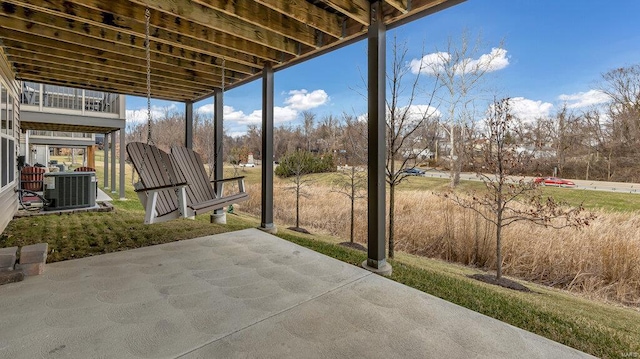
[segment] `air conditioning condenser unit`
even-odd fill
[[[50,202],[44,210],[58,210],[91,207],[96,206],[96,190],[97,180],[95,172],[55,172],[51,173],[45,173],[44,178],[44,198]]]

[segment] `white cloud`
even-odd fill
[[[236,110],[230,106],[224,106],[223,113],[223,117],[225,121],[232,121],[242,125],[246,125],[257,124],[261,123],[261,110],[255,110],[248,114],[246,114],[240,110]]]
[[[510,106],[513,114],[520,119],[526,122],[528,121],[532,121],[538,118],[544,117],[548,117],[553,107],[553,104],[546,102],[527,99],[523,97],[516,97],[510,99]]]
[[[329,101],[329,97],[325,91],[321,89],[309,92],[305,89],[300,90],[293,90],[289,92],[290,97],[286,98],[284,102],[290,109],[302,111],[307,110],[321,106]]]
[[[563,94],[559,96],[558,99],[567,103],[567,107],[571,109],[582,108],[600,104],[604,103],[610,100],[609,96],[600,90],[595,90],[593,89],[586,92],[581,92],[573,94]]]
[[[441,112],[435,107],[427,105],[412,105],[407,109],[407,107],[403,107],[398,110],[402,111],[407,110],[407,115],[408,121],[419,121],[427,117],[431,117],[433,118],[441,116]],[[368,119],[368,113],[364,113],[356,117],[356,120],[360,122],[366,122]],[[387,110],[387,115],[390,115],[388,108]]]
[[[415,59],[411,60],[409,66],[413,74],[423,73],[422,74],[432,75],[443,70],[445,65],[452,66],[455,73],[459,75],[465,73],[469,73],[479,71],[494,72],[506,68],[509,64],[509,60],[507,56],[507,50],[500,48],[493,48],[489,53],[483,54],[476,59],[470,58],[466,58],[454,64],[450,64],[451,54],[444,52],[431,53],[424,56],[420,59]]]
[[[148,119],[148,113],[147,108],[139,108],[141,109],[130,110],[126,110],[125,117],[126,115],[126,121],[130,123],[135,123],[146,122]],[[168,114],[175,112],[178,108],[176,104],[174,102],[168,106],[160,107],[162,106],[151,106],[151,115],[152,119],[156,119],[161,118]]]
[[[234,122],[240,125],[257,125],[262,123],[262,110],[255,110],[247,114],[240,110],[237,110],[230,106],[224,106],[223,114],[224,120]],[[287,107],[282,107],[274,106],[274,122],[277,124],[294,120],[298,117],[298,111],[292,109]]]
[[[420,59],[415,59],[411,60],[409,66],[413,74],[423,73],[432,75],[443,70],[445,65],[450,61],[450,54],[445,52],[438,52],[425,55]]]
[[[415,121],[419,121],[423,119],[428,117],[435,118],[441,116],[441,112],[436,108],[432,106],[426,105],[411,105],[407,111],[407,117],[411,120]],[[404,109],[407,107],[403,108]]]
[[[304,89],[300,90],[292,90],[287,93],[292,96],[286,98],[284,102],[287,105],[283,107],[277,106],[274,107],[274,122],[277,124],[295,120],[298,116],[300,111],[311,109],[323,105],[329,101],[329,97],[325,91],[321,89],[310,92]],[[234,122],[238,125],[257,125],[261,123],[262,119],[262,110],[254,110],[249,113],[245,113],[230,106],[224,106],[223,112],[224,120]],[[197,112],[209,114],[213,113],[215,108],[214,104],[206,104],[196,109]]]
[[[482,55],[477,59],[471,59],[469,58],[462,61],[462,63],[464,66],[464,73],[466,73],[480,70],[481,71],[486,70],[486,72],[492,72],[500,70],[506,68],[509,64],[509,60],[507,56],[507,50],[500,48],[492,48],[491,53]]]
[[[294,120],[296,119],[298,115],[298,111],[287,106],[288,107],[276,107],[278,106],[274,107],[274,122],[276,123],[280,123],[289,121]]]
[[[215,107],[213,103],[208,104],[204,105],[203,105],[197,108],[196,111],[197,113],[204,114],[213,114],[214,112]]]
[[[234,138],[237,138],[243,136],[248,132],[244,131],[232,131],[227,133],[228,135]]]

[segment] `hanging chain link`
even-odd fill
[[[222,79],[221,90],[223,94],[225,91],[225,84],[226,80],[225,76],[225,72],[226,66],[225,68],[226,63],[226,59],[224,57],[222,60]]]
[[[147,131],[148,129],[147,138],[147,144],[153,144],[151,128],[152,123],[151,110],[151,70],[150,47],[150,9],[146,7],[145,14],[145,41],[146,63],[146,74],[147,96]]]

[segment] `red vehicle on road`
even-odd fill
[[[556,177],[538,177],[534,179],[535,183],[544,185],[557,186],[564,187],[575,186],[574,182]]]

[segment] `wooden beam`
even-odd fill
[[[150,20],[150,33],[153,38],[159,41],[165,41],[176,46],[183,45],[205,51],[222,47],[237,54],[232,57],[253,56],[274,62],[280,62],[284,55],[280,52],[239,38],[198,24],[182,21],[177,17],[158,12],[152,12]],[[82,4],[71,2],[67,0],[20,0],[23,5],[37,11],[49,12],[55,15],[93,23],[118,31],[144,36],[145,30],[145,8],[125,0],[112,0],[107,3],[100,0],[82,0]]]
[[[145,49],[138,46],[134,47],[126,44],[115,43],[106,39],[90,38],[86,39],[78,38],[76,34],[64,30],[52,28],[42,24],[28,23],[4,16],[0,13],[0,21],[7,27],[0,27],[0,36],[14,39],[18,41],[24,41],[23,39],[32,33],[39,37],[45,38],[48,45],[55,47],[69,48],[69,45],[83,44],[83,46],[79,46],[80,53],[84,53],[84,47],[93,48],[101,52],[106,51],[121,55],[135,57],[141,59],[145,59]],[[209,69],[222,66],[221,59],[202,54],[194,53],[185,54],[181,53],[173,55],[176,50],[175,48],[167,48],[164,54],[162,50],[166,48],[159,44],[155,46],[151,52],[152,60],[159,62],[164,62],[171,63],[189,68],[202,69]],[[226,70],[234,71],[250,75],[254,73],[254,69],[232,62],[225,63]],[[21,28],[14,30],[10,30],[11,25],[16,25]]]
[[[385,0],[385,4],[389,5],[404,14],[408,13],[407,5],[408,7],[408,0]]]
[[[74,19],[66,19],[56,15],[35,11],[31,9],[16,6],[12,9],[18,10],[12,13],[5,8],[2,17],[2,22],[4,27],[30,32],[43,31],[43,34],[63,38],[62,32],[68,36],[64,37],[70,42],[85,43],[92,40],[82,39],[88,37],[108,41],[112,43],[130,47],[134,47],[145,50],[144,35],[140,37],[130,33],[111,30],[92,23],[75,21]],[[183,46],[178,46],[174,43],[157,42],[153,38],[151,45],[152,51],[190,59],[202,58],[209,63],[221,63],[222,57],[229,58],[239,53],[231,53],[225,49],[220,49],[222,53],[214,51],[205,51]],[[228,67],[238,71],[242,71],[246,73],[254,73],[261,65],[255,57],[245,56],[227,60]],[[32,24],[42,25],[36,31]]]
[[[107,92],[146,97],[146,86],[142,87],[131,84],[120,83],[109,81],[99,77],[78,80],[78,76],[74,74],[58,73],[53,78],[49,76],[41,74],[39,70],[22,69],[16,73],[18,79],[46,84],[59,85]],[[184,102],[202,95],[197,92],[182,93],[169,89],[160,89],[152,87],[152,96],[153,98]]]
[[[37,53],[48,54],[74,61],[86,60],[109,67],[146,70],[146,63],[145,59],[107,51],[84,47],[73,44],[66,44],[62,47],[48,39],[35,35],[22,33],[8,30],[9,37],[5,37],[3,41],[5,48],[15,51],[26,51]],[[152,53],[152,60],[151,65],[154,71],[164,76],[182,78],[192,81],[199,80],[215,84],[220,81],[222,72],[220,68],[213,66],[207,66],[196,63],[166,58],[164,63],[161,55]],[[230,70],[225,70],[225,76],[230,83],[240,80],[247,76]]]
[[[168,14],[177,14],[184,21],[191,21],[211,28],[223,32],[228,33],[252,42],[294,55],[298,55],[298,49],[299,43],[291,40],[281,35],[249,23],[241,22],[228,15],[199,4],[195,4],[190,0],[129,0],[132,2],[148,7],[153,10],[157,11],[161,11]]]
[[[235,17],[237,21],[249,23],[265,30],[271,31],[312,47],[317,45],[315,33],[314,29],[299,21],[289,16],[273,10],[258,3],[250,0],[240,1],[214,0],[191,0],[194,2],[211,9]]]
[[[108,127],[94,126],[85,125],[87,126],[80,126],[69,124],[57,124],[25,121],[21,121],[21,129],[26,130],[36,130],[55,131],[72,132],[95,133],[101,133],[103,134],[119,128]]]
[[[343,19],[336,14],[327,11],[316,6],[305,0],[290,0],[286,1],[280,0],[255,0],[255,1],[280,13],[295,19],[329,35],[337,39],[342,38],[342,27]]]
[[[334,9],[338,11],[348,17],[358,22],[363,25],[368,26],[370,22],[370,3],[366,0],[326,0],[325,2]]]
[[[17,53],[13,53],[10,58],[16,68],[21,68],[23,65],[47,69],[47,73],[55,75],[56,71],[72,71],[78,73],[82,78],[82,74],[94,74],[97,76],[103,76],[126,81],[135,81],[141,86],[146,84],[146,71],[130,72],[132,71],[121,69],[116,69],[80,62],[76,62],[72,65],[62,63],[58,58],[54,57],[38,60],[32,58],[31,54]],[[152,72],[151,77],[152,83],[162,86],[172,86],[179,91],[187,91],[196,90],[203,91],[212,90],[213,85],[208,85],[204,82],[199,83],[195,82],[185,81],[180,79],[163,77]]]

